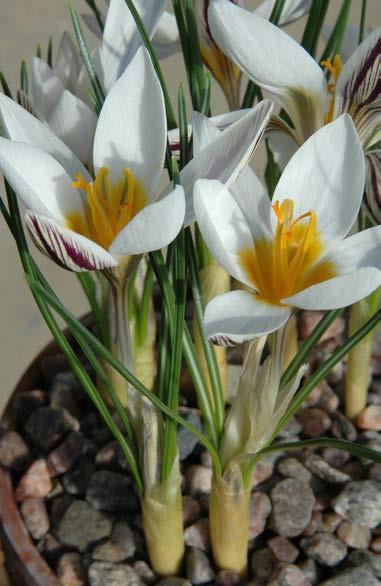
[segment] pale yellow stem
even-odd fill
[[[180,486],[174,495],[167,499],[156,496],[145,495],[141,500],[143,520],[143,527],[149,556],[152,568],[156,574],[163,576],[167,576],[179,574],[184,554],[183,520],[182,509],[182,500]]]
[[[209,506],[210,531],[213,554],[216,566],[222,570],[228,570],[236,572],[243,576],[247,573],[248,536],[250,499],[250,489],[244,490],[240,484],[235,488],[220,477],[213,477]]]
[[[213,262],[204,267],[200,272],[200,280],[205,306],[213,299],[218,296],[228,292],[230,289],[230,276],[221,266]],[[220,375],[222,390],[225,398],[226,396],[228,375],[227,364],[227,359],[226,348],[221,346],[214,346],[215,353]],[[199,362],[207,382],[209,391],[211,392],[211,385],[207,365],[204,354],[201,339],[197,325],[196,318],[194,318],[193,325],[193,331],[196,350]]]
[[[360,341],[348,354],[348,359],[345,384],[345,410],[346,416],[350,419],[355,419],[360,412],[365,408],[367,400],[367,394],[370,378],[371,361],[373,342],[375,331],[374,329],[369,334]],[[371,317],[372,313],[369,308],[369,303],[366,298],[353,305],[350,310],[348,333],[350,337]]]
[[[298,350],[298,334],[297,319],[295,315],[291,315],[286,326],[283,362],[282,369],[283,373],[289,365],[292,360],[295,356]]]

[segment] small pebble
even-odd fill
[[[267,546],[272,550],[275,556],[279,561],[292,564],[297,558],[299,554],[299,550],[286,538],[281,536],[278,536],[271,539],[267,542]]]
[[[85,501],[75,500],[67,509],[55,530],[56,535],[63,545],[77,549],[84,553],[90,545],[110,536],[112,528],[112,523],[108,516],[94,509]]]
[[[331,567],[336,565],[342,561],[345,557],[347,552],[347,546],[333,535],[328,533],[317,533],[310,537],[307,537],[301,540],[300,544],[305,553],[314,560],[323,565]]]
[[[322,454],[325,461],[331,466],[335,468],[341,468],[350,458],[350,453],[334,448],[325,448]]]
[[[52,476],[61,475],[67,472],[75,463],[82,454],[84,450],[85,442],[83,435],[79,432],[72,432],[62,444],[61,444],[50,453],[47,459]]]
[[[122,474],[110,471],[102,470],[95,473],[91,478],[86,493],[86,499],[95,509],[118,513],[129,512],[135,512],[138,508],[138,500],[133,486],[130,479]]]
[[[349,475],[344,473],[329,465],[322,457],[315,453],[309,452],[305,459],[305,464],[309,471],[317,477],[326,482],[330,484],[341,484],[347,482],[351,479]]]
[[[161,580],[161,581],[157,583],[157,586],[192,586],[191,582],[189,582],[189,580],[183,578],[177,577],[166,577]]]
[[[12,413],[12,418],[16,427],[20,428],[25,425],[25,415],[31,413],[38,408],[43,406],[46,400],[45,393],[41,390],[37,389],[32,391],[18,392],[13,396],[11,405]]]
[[[307,483],[311,480],[312,476],[310,472],[295,458],[290,458],[282,459],[278,464],[278,469],[279,473],[286,477],[296,478],[303,481]]]
[[[277,561],[272,551],[268,548],[262,548],[254,551],[251,557],[250,564],[252,574],[254,579],[259,583],[266,585],[277,564]]]
[[[204,466],[197,465],[193,465],[188,468],[186,476],[188,486],[190,495],[193,496],[199,494],[209,494],[211,490],[212,477],[213,473],[212,469]]]
[[[357,426],[361,429],[370,430],[381,431],[381,405],[369,405],[357,416],[356,421]]]
[[[116,441],[113,441],[108,443],[100,449],[96,455],[95,463],[98,468],[106,469],[110,469],[112,470],[117,468],[121,449],[119,445]]]
[[[63,475],[62,480],[66,492],[72,495],[85,495],[89,483],[95,471],[93,460],[87,457],[81,457],[70,470]]]
[[[28,498],[22,501],[20,509],[25,524],[32,537],[37,540],[42,538],[48,533],[50,526],[50,522],[45,505],[42,499],[34,498]]]
[[[253,540],[263,532],[265,528],[267,519],[271,512],[272,508],[270,499],[267,494],[260,492],[253,492],[251,496],[250,505],[249,532],[249,540]]]
[[[15,492],[16,501],[22,501],[28,497],[43,498],[49,494],[53,487],[52,479],[51,479],[46,460],[40,459],[33,462],[33,463],[21,478]]]
[[[31,414],[26,423],[25,430],[30,439],[43,451],[48,452],[58,444],[69,431],[78,431],[80,426],[78,420],[73,417],[64,409],[45,406],[37,409]]]
[[[336,411],[332,416],[332,424],[330,430],[334,437],[347,439],[349,441],[355,441],[357,438],[357,431],[355,427],[351,421],[345,417],[346,416],[339,411]]]
[[[274,469],[274,464],[280,455],[278,454],[274,455],[271,455],[261,458],[255,467],[254,472],[252,476],[252,488],[257,486],[264,482],[272,476]]]
[[[303,572],[296,566],[292,564],[289,564],[277,570],[268,584],[268,586],[311,586],[310,582]]]
[[[117,563],[121,562],[125,560],[129,557],[128,553],[125,548],[121,545],[112,541],[113,540],[108,540],[108,541],[100,543],[93,548],[91,556],[94,560],[101,561]]]
[[[378,537],[372,541],[370,545],[370,549],[371,549],[376,553],[381,553],[381,537]]]
[[[180,426],[177,433],[179,456],[181,461],[186,459],[187,457],[191,455],[197,444],[198,440],[196,436],[191,432],[184,427]],[[188,409],[183,409],[181,413],[182,417],[189,423],[193,425],[197,430],[201,431],[202,427],[201,420],[200,416],[196,410]]]
[[[298,413],[298,419],[302,426],[304,435],[309,438],[316,438],[322,436],[330,428],[331,424],[331,420],[326,412],[319,408],[309,408],[303,410]]]
[[[359,524],[369,528],[375,528],[381,521],[381,484],[371,480],[357,481],[348,483],[343,490],[332,502],[333,509],[345,518]]]
[[[306,339],[310,335],[312,331],[324,316],[324,312],[318,311],[302,311],[299,322],[299,332],[301,340]],[[319,343],[321,343],[338,336],[344,332],[346,326],[345,321],[342,317],[338,317],[329,327],[324,333],[320,339]]]
[[[318,584],[319,579],[318,572],[318,567],[315,561],[309,558],[298,563],[298,567],[299,567],[310,582],[313,586],[314,585]]]
[[[185,527],[187,527],[195,522],[198,518],[201,512],[201,508],[197,500],[187,495],[184,495],[182,500],[183,506],[183,522]]]
[[[19,471],[25,470],[30,460],[30,454],[29,449],[20,435],[13,431],[9,431],[0,437],[0,465]]]
[[[371,538],[371,531],[366,527],[358,525],[351,521],[343,521],[337,530],[337,534],[340,539],[349,546],[356,549],[367,549],[369,545]]]
[[[272,528],[280,535],[287,537],[293,537],[299,535],[307,526],[310,521],[315,501],[314,495],[308,484],[297,479],[292,478],[288,478],[279,482],[271,491],[272,508],[271,523]]]
[[[217,574],[215,582],[217,586],[233,586],[241,584],[241,579],[240,575],[235,572],[227,570],[222,570]]]
[[[192,546],[187,553],[186,560],[186,574],[191,583],[195,585],[208,583],[216,578],[209,559],[204,552]]]
[[[70,552],[62,555],[57,564],[57,575],[62,586],[83,586],[87,583],[85,569],[83,563],[83,559],[81,555],[75,552]]]
[[[81,412],[77,402],[74,397],[72,386],[66,382],[58,375],[53,382],[50,394],[50,403],[51,407],[58,408],[63,408],[75,418],[80,420]]]
[[[202,519],[194,524],[186,528],[184,532],[184,541],[185,545],[197,548],[206,552],[210,552],[210,540],[209,523],[208,519]]]
[[[322,528],[324,532],[329,533],[334,533],[343,520],[342,516],[334,512],[329,512],[322,515]]]
[[[146,562],[142,560],[138,560],[133,563],[133,568],[137,575],[143,580],[145,584],[150,585],[156,584],[157,580],[156,576],[150,567]],[[188,585],[188,580],[183,581]],[[173,586],[176,586],[176,582],[173,582]],[[177,586],[181,586],[180,581]],[[178,578],[173,578],[174,581]],[[169,582],[167,586],[170,586]],[[181,578],[178,579],[181,580]]]
[[[115,564],[107,562],[94,562],[89,569],[89,576],[90,586],[144,586],[144,583],[132,567],[126,564]]]
[[[379,582],[372,572],[367,566],[357,567],[359,568],[348,569],[340,573],[334,577],[320,583],[320,586],[375,586],[379,585]]]

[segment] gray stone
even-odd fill
[[[201,511],[201,508],[197,500],[185,494],[182,499],[183,521],[185,527],[189,526],[195,522],[199,516]]]
[[[92,476],[87,488],[86,495],[86,499],[95,509],[118,513],[135,511],[138,507],[138,502],[137,497],[130,479],[122,474],[105,470],[95,472]]]
[[[215,582],[217,586],[234,586],[242,583],[242,579],[240,575],[237,573],[232,571],[226,570],[222,570],[217,574]]]
[[[111,541],[121,546],[125,550],[126,554],[126,558],[132,557],[135,553],[136,547],[133,533],[131,529],[128,524],[124,521],[117,521],[114,525],[111,535]]]
[[[312,585],[314,585],[318,584],[319,577],[318,576],[318,567],[315,561],[311,559],[306,559],[299,563],[298,564],[299,569],[303,572]]]
[[[287,537],[294,537],[300,534],[307,526],[310,521],[315,501],[314,495],[308,484],[297,479],[292,478],[288,478],[278,483],[271,491],[272,508],[271,525],[274,530],[280,535]]]
[[[79,432],[72,432],[63,443],[62,443],[50,453],[47,460],[52,476],[60,475],[66,473],[75,463],[82,454],[83,454],[85,446],[85,437]]]
[[[375,586],[379,585],[379,581],[377,579],[368,567],[365,566],[346,570],[334,577],[321,583],[320,586]]]
[[[279,561],[291,564],[296,560],[299,554],[299,550],[285,537],[280,536],[276,536],[267,542],[268,547],[272,550],[275,556]]]
[[[372,552],[368,551],[362,551],[356,550],[351,552],[349,556],[349,560],[353,565],[357,566],[368,565],[371,569],[374,574],[379,578],[381,578],[381,556]]]
[[[62,586],[84,586],[86,583],[86,575],[82,556],[75,552],[70,552],[62,555],[58,562],[57,569],[57,574]]]
[[[90,586],[144,586],[144,583],[136,573],[131,566],[124,564],[116,564],[105,562],[94,562],[89,569],[89,576]]]
[[[254,579],[257,584],[263,584],[264,586],[268,584],[268,581],[275,568],[277,564],[277,561],[272,551],[268,548],[263,548],[253,552],[250,562],[251,570]]]
[[[12,400],[12,420],[17,428],[22,428],[25,424],[25,418],[26,414],[30,415],[36,409],[44,405],[45,401],[45,393],[41,390],[38,389],[24,392],[16,393]]]
[[[185,545],[203,550],[203,551],[208,552],[210,551],[210,540],[209,523],[208,519],[200,519],[199,521],[190,526],[185,529],[184,534],[184,541]]]
[[[83,457],[78,460],[74,466],[63,475],[62,480],[66,492],[72,495],[85,495],[89,483],[95,471],[95,467],[93,461],[87,457]]]
[[[157,583],[157,578],[156,576],[146,561],[138,560],[133,563],[133,568],[137,575],[143,580],[146,585],[152,585]],[[176,586],[176,583],[174,581],[173,586]],[[180,582],[177,586],[181,586]],[[178,579],[181,580],[181,578]],[[187,582],[189,581],[184,581]]]
[[[340,411],[336,411],[335,414],[332,414],[332,423],[330,431],[335,437],[347,439],[349,441],[355,441],[357,437],[357,431],[355,427],[352,422],[343,415]]]
[[[322,480],[331,484],[338,484],[347,482],[351,479],[349,475],[342,472],[331,466],[322,458],[318,454],[312,453],[308,453],[305,460],[305,465],[311,473]]]
[[[30,438],[38,447],[47,452],[57,445],[69,431],[78,431],[80,426],[78,420],[73,417],[64,409],[44,406],[35,410],[29,417],[25,427],[25,431]]]
[[[127,551],[120,544],[116,543],[111,540],[106,540],[108,541],[100,543],[94,547],[91,554],[93,559],[99,561],[103,561],[107,562],[118,563],[126,560],[129,556]]]
[[[108,443],[100,449],[96,455],[95,461],[97,468],[108,469],[114,469],[118,467],[118,465],[121,449],[119,445],[116,441],[113,441]]]
[[[250,505],[249,532],[249,540],[255,539],[259,535],[264,531],[266,525],[266,521],[271,512],[272,507],[270,499],[265,493],[259,492],[253,492],[251,496]]]
[[[61,377],[57,376],[54,381],[51,389],[50,396],[50,405],[55,408],[63,408],[78,420],[81,416],[81,412],[77,403],[74,397],[72,386],[62,379]]]
[[[67,509],[54,532],[62,544],[75,548],[82,552],[86,551],[89,546],[101,540],[110,536],[112,528],[112,523],[109,517],[91,507],[87,502],[79,500],[75,500]]]
[[[30,456],[29,449],[20,435],[13,431],[9,431],[0,437],[0,465],[19,471],[24,470],[30,461]]]
[[[307,537],[301,540],[300,544],[305,553],[314,560],[323,565],[331,567],[336,565],[345,558],[347,551],[347,546],[333,535],[328,533],[317,533],[310,537]]]
[[[350,454],[344,450],[340,450],[336,448],[325,448],[322,455],[324,459],[329,465],[334,467],[339,468],[345,464],[350,458]]]
[[[50,522],[45,505],[42,499],[32,498],[27,498],[22,503],[20,509],[25,524],[32,537],[37,540],[42,538],[48,533],[50,526]]]
[[[303,481],[307,483],[309,482],[312,476],[310,472],[306,468],[306,467],[295,458],[290,457],[282,460],[278,464],[278,469],[279,473],[286,477],[296,478]]]
[[[179,451],[179,456],[181,461],[187,458],[192,453],[196,446],[198,442],[197,438],[192,432],[181,426],[178,429],[177,436]],[[184,410],[180,413],[185,420],[192,425],[201,432],[202,427],[201,424],[201,418],[196,410],[188,409]]]
[[[332,505],[335,511],[347,519],[351,520],[360,525],[370,528],[375,528],[381,521],[381,483],[370,480],[364,481],[356,481],[348,483],[341,493],[333,500]]]
[[[292,564],[290,564],[283,567],[276,571],[275,575],[268,584],[268,586],[311,586],[311,583],[302,571],[296,566]]]
[[[187,577],[194,585],[208,583],[214,579],[215,575],[208,557],[198,548],[193,547],[189,549],[186,558],[186,571]]]
[[[299,421],[303,427],[303,431],[304,435],[310,438],[316,438],[322,436],[329,428],[331,424],[331,420],[327,413],[323,410],[319,408],[308,408],[300,411],[297,416]]]

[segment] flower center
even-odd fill
[[[334,113],[335,101],[335,95],[336,85],[339,77],[342,70],[343,65],[340,56],[337,54],[332,60],[328,59],[320,62],[320,65],[326,69],[327,69],[330,74],[331,81],[328,85],[328,91],[331,96],[330,103],[327,114],[325,118],[325,124],[332,122]]]
[[[272,207],[277,219],[277,227],[272,241],[264,239],[255,240],[252,247],[242,250],[239,254],[242,265],[261,298],[271,303],[279,305],[281,301],[312,285],[334,277],[336,273],[334,266],[330,261],[319,261],[323,251],[323,244],[317,228],[317,220],[315,212],[309,211],[294,219],[294,204],[292,200],[286,198],[280,205],[277,200]]]
[[[127,168],[123,170],[121,178],[116,183],[111,183],[109,178],[110,172],[107,167],[101,167],[97,173],[94,181],[87,183],[79,172],[76,176],[76,180],[72,184],[73,188],[81,189],[86,195],[86,203],[84,216],[78,213],[68,214],[66,218],[67,227],[72,230],[91,239],[107,250],[117,235],[128,223],[147,203],[147,199],[142,183],[136,180],[131,170]]]

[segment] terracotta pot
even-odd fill
[[[60,586],[61,583],[42,557],[33,543],[21,517],[14,497],[10,474],[7,469],[0,467],[0,533],[6,560],[6,567],[10,575],[12,586]],[[41,387],[41,378],[40,364],[42,359],[57,354],[59,350],[55,342],[51,342],[42,350],[26,370],[16,386],[0,423],[0,432],[12,428],[12,421],[10,411],[10,405],[13,397],[16,393],[35,389]],[[82,320],[85,325],[90,324],[90,319],[88,315]],[[65,332],[66,337],[71,341],[70,336]]]

